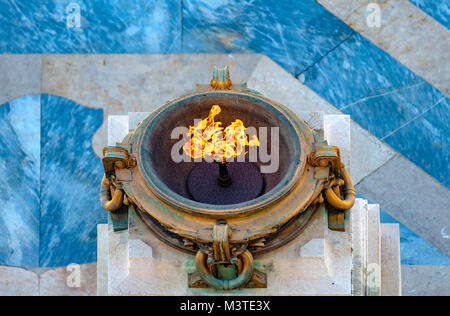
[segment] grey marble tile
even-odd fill
[[[450,258],[445,255],[432,245],[416,234],[403,224],[398,221],[386,212],[382,210],[380,219],[382,223],[395,223],[399,224],[400,232],[401,264],[406,265],[450,265]]]
[[[402,282],[403,296],[450,296],[450,266],[426,266],[422,265],[412,266],[404,266],[402,268]]]
[[[399,225],[400,233],[400,242],[401,264],[404,265],[450,265],[450,258],[444,254],[435,247],[421,237],[419,236],[402,223],[397,220],[388,213],[382,209],[380,209],[380,223],[390,223]],[[369,201],[369,205],[374,203],[371,201],[357,191],[357,197]]]
[[[399,155],[385,164],[380,168],[362,181],[355,187],[358,192],[372,201],[379,203],[381,208],[383,209],[396,219],[444,253],[446,256],[450,256],[450,245],[447,234],[450,224],[449,210],[450,208],[450,191],[437,181],[415,165],[403,157]]]

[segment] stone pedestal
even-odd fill
[[[132,209],[129,213],[128,230],[114,233],[111,223],[98,226],[98,295],[304,295],[401,295],[399,237],[398,226],[380,224],[379,205],[369,204],[363,199],[356,199],[354,207],[346,213],[345,232],[329,231],[326,210],[322,209],[315,214],[306,228],[297,238],[281,248],[263,255],[255,256],[255,268],[267,274],[267,288],[257,289],[242,289],[231,291],[221,291],[188,287],[188,274],[195,271],[194,257],[176,250],[159,240],[150,233]],[[350,121],[347,115],[324,115],[318,112],[309,112],[300,114],[313,128],[323,134],[330,144],[339,146],[343,163],[350,169]],[[109,128],[108,144],[113,145],[118,142],[143,119],[148,113],[140,112],[122,116],[109,117],[110,124],[114,124],[114,128]]]

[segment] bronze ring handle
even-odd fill
[[[249,250],[247,250],[241,255],[242,265],[242,270],[239,274],[235,279],[227,280],[222,280],[215,277],[210,273],[210,270],[207,266],[207,256],[204,252],[198,251],[195,258],[195,262],[197,271],[203,280],[209,285],[214,288],[224,290],[231,290],[242,287],[244,285],[250,280],[253,275],[254,269],[254,264],[253,257]]]
[[[109,181],[106,177],[106,175],[104,175],[102,180],[101,185],[100,199],[102,204],[105,209],[111,212],[113,212],[119,209],[123,204],[124,193],[122,189],[118,188],[115,189],[111,199],[111,183],[109,183]]]
[[[325,198],[330,205],[337,209],[342,210],[347,210],[351,208],[354,204],[356,196],[354,187],[348,171],[343,168],[341,170],[344,182],[344,194],[345,196],[343,201],[336,193],[331,186],[324,191]]]

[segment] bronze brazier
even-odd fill
[[[266,287],[265,275],[254,269],[253,256],[276,249],[298,236],[313,214],[320,208],[327,208],[330,229],[344,230],[344,211],[352,207],[355,197],[354,189],[348,173],[341,162],[338,148],[327,144],[319,133],[315,131],[296,114],[286,107],[248,88],[246,84],[233,85],[229,77],[229,69],[225,68],[215,68],[210,85],[197,85],[196,89],[158,108],[143,120],[136,129],[128,134],[121,144],[103,148],[105,175],[101,185],[101,200],[104,207],[116,218],[120,218],[120,214],[131,208],[138,214],[151,232],[164,242],[180,250],[195,255],[197,272],[189,278],[189,287],[209,287],[226,290],[244,287]],[[255,199],[231,205],[204,204],[194,201],[187,189],[186,180],[196,162],[174,162],[170,157],[175,140],[170,140],[170,133],[176,126],[189,126],[194,119],[203,117],[214,103],[224,108],[222,120],[227,123],[238,117],[249,126],[262,127],[279,127],[279,167],[276,172],[264,174],[264,191]],[[273,140],[268,132],[268,149]],[[257,167],[265,164],[260,161],[256,161]]]

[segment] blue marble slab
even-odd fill
[[[10,0],[0,2],[0,53],[8,52],[15,53],[162,53],[179,52],[181,48],[181,0],[136,0],[132,1],[126,0],[75,0],[30,1]],[[79,25],[76,17],[76,11],[80,12]],[[69,4],[75,4],[80,7],[71,8]]]
[[[291,1],[264,0],[248,0],[244,1],[232,0],[211,1],[207,0],[188,0],[183,2],[183,52],[226,53],[238,53],[249,52],[266,54],[281,65],[292,74],[297,74],[301,72],[346,39],[354,31],[320,5],[315,0]]]
[[[449,130],[450,124],[450,100],[443,97],[431,108],[423,114],[396,131],[384,139],[389,144],[396,147],[398,151],[408,153],[408,158],[429,173],[446,186],[450,188],[450,134]],[[446,211],[450,214],[449,210],[444,210]]]
[[[97,235],[97,224],[107,222],[107,212],[103,209],[99,200],[99,186],[104,172],[101,161],[94,153],[91,144],[93,135],[101,125],[103,120],[103,110],[91,109],[79,105],[67,99],[51,95],[42,95],[41,170],[41,217],[40,240],[40,267],[63,266],[73,263],[83,263],[96,261]]]
[[[414,4],[432,17],[439,22],[449,29],[450,29],[450,4],[448,0],[409,0]]]
[[[33,95],[20,98],[0,106],[0,227],[2,234],[0,241],[0,264],[17,266],[34,267],[39,266],[39,231],[40,213],[39,209],[40,177],[40,95]]]
[[[103,173],[101,160],[94,153],[91,145],[92,137],[103,121],[103,110],[91,109],[78,105],[67,99],[50,95],[33,95],[16,99],[0,107],[0,187],[0,227],[3,233],[0,242],[0,264],[30,267],[44,267],[63,266],[73,263],[84,263],[96,261],[96,238],[97,224],[107,222],[107,213],[102,207],[99,200],[99,186]]]
[[[448,104],[448,99],[439,91],[409,70],[389,55],[371,43],[359,34],[354,34],[347,40],[317,63],[304,72],[300,78],[313,90],[346,113],[351,115],[352,119],[381,139],[385,140],[391,146],[446,186],[450,185],[449,179],[448,156],[448,124],[444,119],[444,115],[432,115],[436,110],[430,111],[439,104]],[[422,125],[419,129],[413,127],[425,120],[422,116],[426,116],[432,127]]]

